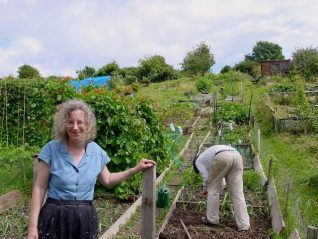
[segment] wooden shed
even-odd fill
[[[278,74],[285,75],[289,73],[290,67],[290,61],[289,59],[287,60],[273,60],[261,61],[261,75],[264,76],[270,76]]]

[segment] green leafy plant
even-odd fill
[[[260,183],[260,176],[257,171],[251,170],[247,170],[249,171],[245,171],[243,175],[244,189],[249,190],[253,192],[261,193],[262,191],[262,187]]]
[[[209,79],[205,77],[200,77],[196,82],[196,87],[199,92],[204,93],[208,93],[210,88],[210,86]]]

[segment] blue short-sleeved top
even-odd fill
[[[48,188],[48,197],[56,199],[67,200],[93,200],[94,188],[96,183],[97,177],[101,172],[105,165],[111,161],[107,154],[99,145],[94,142],[88,143],[85,153],[79,164],[76,166],[73,162],[70,153],[69,153],[66,145],[62,141],[54,140],[46,144],[39,154],[39,159],[44,161],[50,165],[50,176]]]

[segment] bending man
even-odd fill
[[[250,221],[243,192],[243,161],[241,155],[236,149],[226,145],[214,145],[202,152],[193,162],[194,171],[201,174],[203,181],[203,186],[208,190],[207,207],[207,212],[206,223],[210,225],[217,225],[219,222],[219,197],[222,187],[224,177],[229,188],[234,206],[234,210],[236,223],[239,230],[248,230],[250,226]]]

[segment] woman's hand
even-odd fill
[[[38,230],[36,226],[30,226],[28,230],[28,233],[26,238],[29,239],[38,239]]]
[[[144,170],[149,168],[153,166],[154,165],[156,165],[156,162],[152,160],[146,159],[141,159],[139,163],[133,168],[135,171],[137,173]]]

